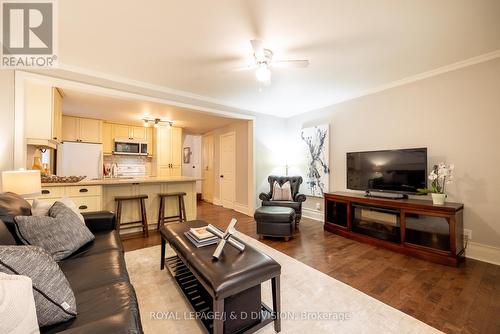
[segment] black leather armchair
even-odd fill
[[[268,181],[270,186],[270,191],[267,193],[261,193],[258,198],[262,200],[262,206],[272,206],[287,207],[291,208],[295,210],[296,217],[295,221],[297,225],[300,222],[302,210],[302,204],[306,199],[305,195],[299,193],[300,185],[302,184],[303,180],[301,176],[276,176],[272,175],[268,177]],[[289,181],[291,185],[291,190],[293,201],[272,201],[272,195],[273,185],[276,180],[280,186]]]

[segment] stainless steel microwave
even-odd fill
[[[146,141],[143,141],[125,138],[114,138],[114,147],[113,154],[122,155],[135,155],[148,156],[148,145]]]

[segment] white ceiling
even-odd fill
[[[188,109],[170,106],[165,104],[98,95],[69,89],[64,89],[63,112],[65,115],[78,116],[128,124],[143,125],[142,117],[155,118],[160,118],[164,120],[173,120],[175,126],[182,127],[187,133],[194,134],[204,134],[212,130],[228,125],[239,120],[236,119],[210,115],[206,113]]]
[[[176,0],[125,1],[121,0],[72,0],[59,2],[59,60],[63,64],[150,83],[203,96],[227,105],[253,111],[283,116],[287,116],[329,105],[374,88],[446,65],[500,49],[500,0],[367,0],[363,1],[327,0],[218,0],[214,1]],[[276,58],[291,59],[310,59],[310,67],[305,69],[273,69],[272,85],[260,91],[253,72],[238,72],[233,69],[246,65],[251,55],[249,39],[262,38],[266,46],[274,51]]]

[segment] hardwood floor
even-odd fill
[[[473,260],[468,260],[458,268],[444,266],[413,258],[384,249],[350,240],[324,231],[321,222],[303,218],[299,230],[293,239],[287,242],[282,239],[266,238],[260,241],[310,266],[430,325],[447,333],[500,333],[500,266]],[[254,219],[240,213],[199,201],[197,217],[224,229],[233,217],[238,219],[237,230],[257,239]],[[149,238],[144,238],[140,235],[129,235],[123,238],[125,250],[129,251],[160,244],[159,232],[151,232]]]

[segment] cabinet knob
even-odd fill
[[[88,189],[84,188],[83,188],[79,190],[80,193],[84,193],[88,192]]]
[[[224,175],[220,175],[220,178],[224,178]]]
[[[84,205],[83,205],[79,206],[80,211],[81,210],[84,210],[88,208],[88,206]]]
[[[50,194],[50,191],[45,189],[40,192],[43,194]]]

